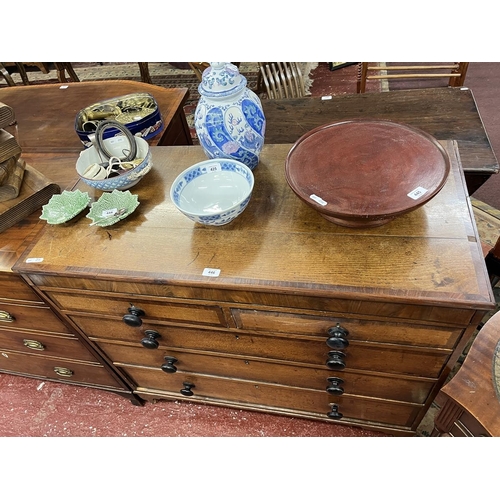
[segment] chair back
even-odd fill
[[[376,63],[358,62],[357,89],[357,93],[364,93],[366,89],[366,83],[371,80],[416,79],[448,79],[448,86],[455,87],[463,86],[469,63],[467,62],[443,63],[404,63],[400,65],[388,65],[384,63]]]
[[[262,82],[269,99],[273,99],[296,98],[305,96],[305,89],[304,80],[300,69],[298,63],[292,62],[259,62],[260,74],[260,79]]]

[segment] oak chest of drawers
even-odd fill
[[[152,147],[154,168],[132,191],[139,196],[140,206],[129,218],[107,228],[91,227],[85,217],[67,227],[48,227],[14,267],[101,355],[143,400],[179,399],[361,426],[397,435],[412,435],[478,323],[494,303],[454,143],[444,142],[454,165],[444,190],[427,205],[380,228],[352,229],[334,225],[303,204],[286,185],[283,162],[291,145],[265,145],[259,166],[255,170],[255,189],[247,210],[230,225],[218,227],[199,226],[186,218],[172,206],[168,194],[172,181],[182,169],[206,158],[199,147]],[[102,193],[78,185],[95,199]]]
[[[13,273],[10,269],[31,239],[35,237],[39,229],[37,225],[39,213],[35,213],[23,222],[12,227],[0,235],[2,242],[0,250],[0,372],[99,388],[121,393],[135,400],[130,390],[89,345],[61,320],[42,298],[17,274]]]

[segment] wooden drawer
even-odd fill
[[[74,335],[57,335],[45,334],[34,332],[22,332],[4,329],[6,330],[0,330],[0,349],[3,350],[15,351],[28,354],[41,354],[45,356],[59,357],[77,360],[88,361],[96,361],[94,356]]]
[[[436,380],[376,374],[366,374],[347,370],[340,374],[332,373],[327,367],[314,367],[267,362],[241,357],[219,356],[186,352],[170,349],[148,349],[118,343],[98,342],[99,346],[116,365],[127,364],[159,368],[166,363],[165,357],[169,356],[178,359],[173,364],[178,373],[194,373],[249,380],[320,390],[325,390],[330,384],[326,379],[333,376],[341,379],[340,385],[347,394],[355,394],[411,402],[424,403]],[[162,372],[158,376],[170,375],[170,372]]]
[[[128,309],[132,304],[144,311],[143,320],[173,322],[219,326],[226,326],[226,322],[220,307],[195,304],[187,304],[182,302],[165,300],[159,301],[151,300],[140,297],[134,297],[132,301],[130,296],[122,296],[102,297],[93,293],[87,294],[65,293],[52,291],[47,294],[57,305],[61,310],[69,312],[76,311],[85,313],[117,316],[121,319],[125,314],[129,314]]]
[[[458,328],[443,328],[395,322],[368,321],[349,319],[338,316],[317,316],[242,309],[232,309],[232,314],[238,328],[255,331],[278,332],[317,336],[328,338],[328,329],[339,324],[349,332],[347,340],[354,340],[425,346],[444,348],[453,348],[462,331]]]
[[[30,286],[26,284],[20,276],[14,274],[0,273],[0,300],[5,299],[11,300],[27,301],[39,303],[44,303],[33,290]]]
[[[40,356],[1,351],[0,354],[0,370],[21,375],[33,376],[63,382],[68,382],[96,386],[103,386],[113,388],[123,388],[102,365],[94,364],[85,364],[67,360],[51,358]],[[68,371],[68,376],[60,375],[61,371]]]
[[[214,353],[222,353],[325,366],[330,350],[322,338],[310,338],[286,335],[267,335],[249,334],[237,331],[189,329],[144,323],[141,328],[132,328],[114,319],[69,316],[93,340],[113,339],[133,342],[140,346],[140,340],[145,336],[144,329],[153,328],[159,332],[160,336],[157,340],[162,349],[170,348],[194,351],[208,351]],[[344,351],[346,367],[350,369],[389,373],[401,373],[432,378],[438,377],[450,351],[418,347],[410,347],[362,342],[354,342]]]
[[[157,391],[160,398],[163,391],[166,397],[183,399],[180,391],[184,386],[184,382],[194,383],[193,396],[185,399],[200,400],[207,402],[218,400],[227,403],[240,403],[264,407],[268,410],[293,410],[299,412],[306,412],[317,417],[322,417],[329,421],[327,414],[331,408],[330,403],[337,403],[340,411],[344,415],[343,419],[352,419],[404,426],[411,426],[422,406],[405,403],[401,403],[372,398],[364,398],[353,396],[343,396],[339,398],[333,398],[325,392],[263,383],[181,373],[165,374],[160,370],[129,366],[123,368],[134,379],[138,386],[136,393],[140,394],[149,390]]]
[[[68,329],[52,311],[47,306],[37,305],[22,305],[11,303],[0,302],[0,311],[4,312],[1,317],[8,315],[8,319],[0,319],[0,328],[32,330],[50,332],[71,333]]]

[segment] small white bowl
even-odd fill
[[[211,159],[194,164],[182,172],[174,181],[171,187],[170,196],[176,208],[193,221],[206,225],[221,225],[228,224],[244,211],[250,200],[254,184],[254,177],[251,169],[241,162],[230,159]]]

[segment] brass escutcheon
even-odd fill
[[[36,350],[44,350],[45,348],[45,346],[40,342],[35,340],[23,339],[23,343],[25,347]]]
[[[61,367],[54,367],[54,371],[55,371],[57,375],[59,375],[63,377],[72,377],[74,373],[73,371],[67,368]]]
[[[13,322],[15,319],[10,313],[6,311],[0,310],[0,321],[7,322]]]

